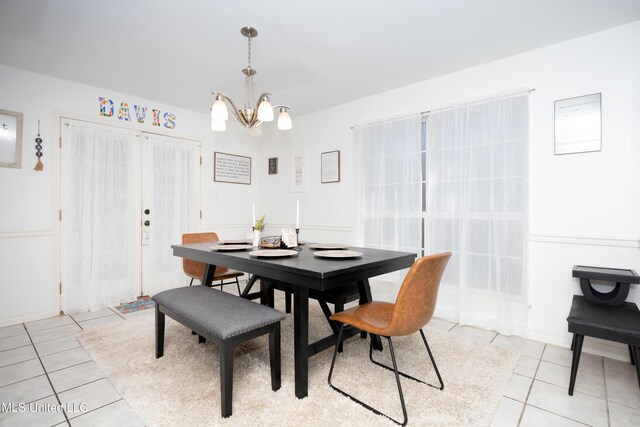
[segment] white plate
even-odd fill
[[[312,254],[317,257],[325,258],[340,259],[353,258],[360,257],[364,254],[358,251],[342,250],[328,250],[315,252]]]
[[[249,256],[260,257],[278,257],[297,256],[298,252],[294,250],[282,249],[263,249],[261,250],[257,250],[249,252]]]
[[[234,240],[224,240],[218,241],[218,244],[221,245],[247,245],[250,241],[246,239],[238,239]]]
[[[236,245],[226,244],[224,245],[213,246],[212,245],[211,250],[218,251],[236,251],[252,249],[253,247],[252,245],[242,244]]]
[[[341,244],[337,243],[315,243],[309,245],[310,250],[311,249],[324,250],[333,250],[344,249],[348,248],[348,245]]]

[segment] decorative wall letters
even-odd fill
[[[163,111],[156,109],[152,109],[153,116],[152,121],[152,126],[160,127],[164,127],[168,129],[175,129],[176,123],[176,118],[174,114],[170,112],[161,113]],[[107,98],[99,97],[99,116],[112,117],[114,116],[115,108],[113,100]],[[132,122],[130,104],[126,102],[121,102],[118,109],[117,118],[123,121]],[[136,123],[140,124],[144,124],[147,113],[147,106],[133,105],[134,118]]]

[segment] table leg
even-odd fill
[[[216,266],[215,265],[207,264],[204,270],[202,281],[202,285],[208,286],[211,287],[214,279]]]
[[[243,291],[241,295],[245,299],[248,295],[255,282],[258,278],[258,276],[256,275],[252,275]]]
[[[295,380],[295,396],[302,399],[308,395],[308,310],[309,306],[308,295],[308,288],[300,286],[294,286],[294,358]]]
[[[362,304],[367,303],[372,301],[370,286],[368,279],[366,279],[357,282],[358,288],[360,295],[359,303]],[[380,337],[376,335],[372,335],[371,338],[373,342],[373,348],[379,351],[383,350],[382,343]]]

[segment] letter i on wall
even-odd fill
[[[122,102],[121,101],[120,108],[118,114],[118,119],[126,121],[130,121],[130,118],[129,107],[128,103]]]
[[[114,112],[114,105],[112,100],[101,97],[99,97],[100,104],[100,108],[99,115],[109,117],[113,116]]]
[[[160,115],[161,111],[159,110],[153,109],[153,126],[155,126],[159,127],[160,125]]]

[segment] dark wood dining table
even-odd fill
[[[277,258],[266,258],[250,256],[248,251],[211,251],[212,243],[172,245],[174,256],[195,260],[207,264],[202,281],[203,285],[211,285],[217,264],[223,266],[251,274],[268,284],[270,281],[292,285],[294,298],[294,350],[295,394],[299,399],[308,396],[308,359],[313,355],[337,343],[337,333],[313,343],[308,343],[309,301],[309,290],[326,291],[357,282],[360,295],[360,303],[371,302],[371,293],[368,279],[376,276],[410,267],[414,262],[416,254],[412,253],[363,248],[349,248],[362,253],[361,257],[345,259],[332,259],[320,258],[313,255],[315,251],[306,246],[301,246],[297,256]],[[357,330],[350,335],[358,334]],[[377,347],[382,348],[378,341]]]

